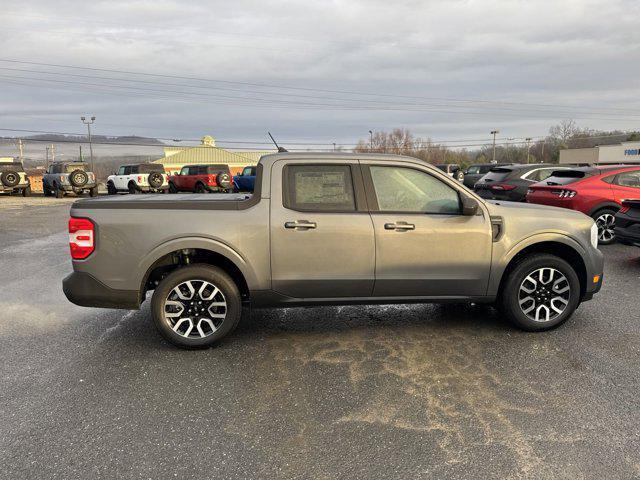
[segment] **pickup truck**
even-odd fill
[[[589,300],[602,287],[603,257],[597,246],[597,229],[592,219],[582,213],[551,207],[486,201],[443,172],[415,158],[388,155],[333,153],[281,153],[263,156],[258,164],[254,194],[117,196],[78,200],[72,205],[69,232],[73,271],[62,283],[67,299],[80,306],[138,309],[151,290],[151,315],[160,334],[173,344],[186,348],[209,347],[235,329],[244,306],[260,307],[445,302],[492,304],[519,328],[531,331],[548,330],[566,321],[582,301]]]

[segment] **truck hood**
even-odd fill
[[[531,218],[536,217],[540,218],[577,221],[583,220],[592,221],[592,219],[581,212],[565,208],[535,204],[503,201],[485,201],[491,215],[503,216],[508,218],[511,217],[527,217]]]

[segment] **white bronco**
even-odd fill
[[[136,194],[142,192],[159,192],[164,193],[169,189],[168,176],[165,172],[163,165],[159,164],[147,163],[148,164],[128,165],[124,165],[119,168],[117,173],[107,178],[107,190],[110,195],[114,195],[120,192],[127,192],[131,194]]]

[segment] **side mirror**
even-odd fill
[[[475,216],[478,212],[479,206],[476,200],[472,198],[466,196],[462,196],[461,200],[462,206],[462,214],[465,216]]]

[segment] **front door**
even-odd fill
[[[435,297],[485,296],[490,272],[492,241],[490,220],[481,208],[478,215],[471,216],[463,215],[461,209],[460,190],[450,182],[444,180],[421,166],[397,166],[373,162],[362,167],[376,236],[376,267],[374,296],[381,297],[406,296]]]
[[[367,211],[359,166],[357,160],[323,161],[313,165],[308,161],[300,162],[281,160],[273,164],[271,174],[271,252],[272,288],[277,292],[294,298],[326,298],[371,296],[374,279],[375,251],[374,234],[371,217]]]

